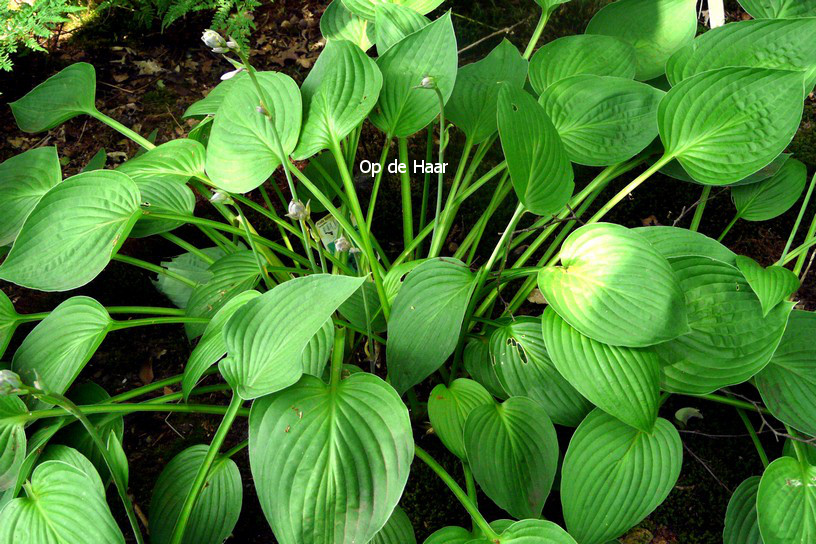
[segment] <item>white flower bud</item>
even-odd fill
[[[345,252],[350,251],[351,245],[347,238],[341,236],[335,240],[335,249],[339,252]]]
[[[288,206],[288,212],[287,216],[293,219],[298,221],[305,220],[309,218],[310,212],[308,204],[304,205],[301,200],[291,200]]]
[[[435,79],[431,76],[425,76],[421,81],[419,86],[422,88],[428,89],[432,89],[436,88],[436,83]]]
[[[226,45],[229,49],[234,50],[238,49],[238,45],[236,40],[231,36],[230,36],[228,42],[227,40]]]
[[[210,203],[223,203],[228,204],[232,203],[232,200],[226,192],[222,191],[214,191],[210,199]]]
[[[268,113],[264,107],[262,106],[264,105],[260,105],[256,107],[257,114],[258,113],[264,115],[268,115]]]
[[[0,396],[10,395],[18,393],[22,391],[23,385],[22,381],[19,376],[19,375],[10,370],[4,369],[0,371]]]
[[[228,80],[232,78],[245,69],[241,67],[234,70],[225,73],[219,78],[223,81]]]
[[[212,48],[216,52],[221,52],[215,50],[226,47],[226,42],[222,36],[217,32],[211,29],[206,29],[202,34],[201,40],[205,43],[206,46]]]

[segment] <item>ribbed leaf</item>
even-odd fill
[[[787,298],[799,288],[800,284],[798,277],[791,271],[781,266],[771,266],[763,269],[755,260],[742,256],[737,256],[737,266],[760,301],[764,318],[775,306]]]
[[[613,36],[588,34],[561,37],[546,44],[536,51],[530,60],[529,72],[530,82],[534,90],[541,95],[550,85],[569,77],[584,74],[592,74],[600,76],[613,76],[630,79],[634,78],[636,70],[635,50],[631,45]]]
[[[463,363],[466,370],[472,378],[485,387],[492,395],[501,399],[509,397],[503,389],[494,370],[489,350],[489,343],[487,338],[481,337],[468,339],[465,346],[463,354]]]
[[[573,171],[564,145],[548,115],[532,96],[522,89],[503,83],[498,96],[498,129],[510,176],[517,196],[525,208],[538,215],[554,214],[561,210],[570,198],[574,190]]]
[[[205,484],[193,508],[182,542],[186,544],[220,544],[229,537],[238,520],[242,505],[242,484],[240,472],[235,462],[227,457],[216,461],[207,476]],[[194,445],[184,450],[174,457],[163,469],[155,485],[150,505],[149,514],[151,544],[168,544],[184,502],[208,449],[207,445]]]
[[[42,147],[32,149],[11,158],[0,164],[0,202],[2,202],[2,214],[0,214],[0,246],[7,245],[14,241],[26,218],[45,193],[62,180],[61,170],[56,147]]]
[[[683,304],[683,292],[669,262],[640,235],[618,225],[606,223],[596,223],[578,229],[567,238],[561,249],[561,267],[548,267],[540,270],[538,284],[546,300],[564,320],[584,335],[607,344],[634,347],[644,347],[674,338],[688,332],[687,314]],[[650,278],[648,282],[643,281],[644,271],[648,271]]]
[[[752,16],[757,19],[766,18],[801,17],[811,17],[816,16],[816,1],[812,0],[738,0],[741,6]]]
[[[791,315],[786,331],[768,366],[756,376],[756,383],[765,404],[776,418],[812,436],[816,436],[816,345],[813,340],[816,329],[816,313],[795,310]]]
[[[651,432],[657,417],[660,387],[660,369],[657,355],[651,349],[616,347],[603,344],[581,334],[570,326],[551,308],[547,308],[542,317],[543,334],[551,358],[558,371],[583,395],[598,407],[627,424],[645,432]]]
[[[453,92],[445,108],[445,115],[468,136],[472,144],[480,144],[497,130],[496,112],[500,87],[503,82],[520,89],[525,84],[528,63],[508,40],[505,39],[483,59],[459,68]]]
[[[2,357],[19,323],[18,315],[13,305],[6,294],[0,290],[0,357]]]
[[[13,499],[0,513],[0,541],[18,544],[50,544],[125,543],[124,538],[107,505],[101,480],[95,472],[91,475],[63,461],[48,461],[38,466],[33,473],[30,484],[31,496]]]
[[[469,531],[461,527],[449,526],[436,531],[427,538],[423,544],[467,544],[473,541],[473,534]]]
[[[549,356],[542,334],[541,320],[536,318],[520,317],[507,324],[494,330],[490,338],[490,354],[494,370],[503,390],[512,396],[525,396],[537,401],[545,410],[552,421],[560,425],[577,426],[592,408],[591,404],[579,394],[573,386],[559,374]]]
[[[179,274],[197,283],[205,284],[212,278],[212,274],[209,270],[210,264],[196,255],[187,252],[172,258],[168,261],[162,261],[161,266]],[[163,274],[157,277],[153,282],[158,291],[168,298],[173,304],[180,308],[185,308],[193,290],[192,286]],[[200,250],[214,260],[217,260],[224,256],[224,251],[217,247],[211,247]]]
[[[217,112],[224,100],[227,94],[237,82],[245,78],[249,78],[247,74],[242,72],[237,74],[229,79],[222,81],[209,92],[206,97],[192,104],[183,114],[183,118],[211,116]]]
[[[420,382],[440,367],[455,349],[465,312],[475,285],[474,276],[466,265],[457,260],[440,258],[424,262],[408,274],[394,302],[388,326],[388,342],[386,348],[386,358],[390,382],[400,394]]]
[[[692,178],[703,184],[719,186],[739,181],[770,163],[787,147],[799,126],[802,113],[803,73],[757,68],[723,68],[702,73],[684,80],[671,89],[660,104],[658,114],[659,130],[667,155],[675,157]]]
[[[73,297],[60,304],[29,333],[15,353],[12,362],[12,369],[20,375],[25,383],[39,381],[46,390],[61,394],[67,390],[90,359],[109,331],[113,322],[105,308],[94,299],[86,297]],[[46,405],[40,401],[34,400],[35,405],[41,407]]]
[[[513,397],[501,404],[492,403],[474,408],[466,420],[464,430],[464,441],[467,458],[477,482],[486,495],[505,511],[518,518],[538,518],[554,481],[558,458],[558,442],[554,427],[542,406],[529,398]]]
[[[309,374],[316,377],[321,378],[323,375],[329,359],[333,345],[335,336],[335,328],[332,320],[330,317],[317,332],[311,338],[304,349],[301,355],[301,361],[304,374]]]
[[[332,387],[311,376],[305,376],[295,386],[257,400],[253,405],[250,418],[250,463],[260,503],[278,541],[282,544],[331,544],[337,542],[368,542],[385,525],[403,492],[414,453],[414,445],[408,411],[394,390],[379,378],[370,374],[356,373]]]
[[[682,463],[682,444],[676,429],[666,420],[659,418],[651,434],[638,431],[600,410],[594,410],[578,428],[572,438],[562,466],[561,497],[565,521],[570,534],[582,544],[601,544],[621,535],[648,515],[665,500],[678,478]]]
[[[700,233],[681,228],[664,226],[642,227],[633,229],[633,231],[646,238],[658,252],[668,259],[691,256],[702,256],[721,261],[736,267],[736,254],[719,242]]]
[[[755,476],[747,479],[740,484],[734,492],[727,506],[723,536],[723,544],[763,544],[759,531],[757,516],[757,492],[761,477]]]
[[[366,281],[357,291],[338,308],[338,312],[353,325],[363,330],[367,330],[367,323],[369,323],[373,332],[380,332],[386,330],[387,326],[376,289],[375,284],[371,281]]]
[[[96,112],[95,103],[96,80],[94,67],[87,63],[76,63],[67,67],[37,86],[20,99],[9,104],[19,128],[25,132],[39,132],[51,129],[78,115]]]
[[[571,161],[589,166],[606,166],[625,161],[641,151],[657,137],[657,110],[659,102],[665,93],[649,85],[627,79],[584,74],[561,80],[551,85],[544,91],[539,100],[560,135]]]
[[[806,464],[800,464],[798,460],[787,457],[781,457],[770,464],[762,475],[757,494],[757,512],[759,528],[764,544],[804,544],[816,541],[816,467]]]
[[[386,3],[397,3],[412,9],[420,14],[424,14],[428,13],[443,3],[444,0],[342,0],[345,7],[357,15],[371,21],[375,19],[376,8],[380,5]]]
[[[376,34],[373,23],[355,15],[346,9],[341,0],[332,0],[321,17],[320,22],[321,34],[328,40],[347,40],[357,45],[364,51],[368,51],[374,43]]]
[[[782,153],[776,157],[773,161],[759,170],[737,182],[733,183],[729,186],[734,187],[745,185],[750,185],[762,181],[775,175],[788,160],[792,155],[788,153]],[[672,178],[697,184],[700,184],[686,172],[677,160],[672,160],[661,168],[660,172]]]
[[[193,217],[196,197],[190,188],[184,183],[180,183],[168,180],[162,176],[158,176],[136,182],[142,201],[142,206],[150,212],[167,212]],[[149,215],[138,220],[131,232],[131,237],[136,238],[145,237],[173,230],[183,225],[185,221],[163,220],[150,219]]]
[[[377,54],[381,56],[392,46],[407,36],[423,28],[429,24],[431,20],[409,7],[394,3],[384,2],[376,5],[375,13]]]
[[[686,296],[686,303],[691,333],[655,347],[662,364],[662,387],[669,391],[690,394],[706,394],[726,386],[745,382],[767,365],[783,335],[792,306],[788,303],[778,305],[764,318],[759,300],[738,269],[724,263],[704,257],[683,257],[670,260]]]
[[[686,78],[708,70],[735,66],[807,71],[806,79],[812,89],[816,67],[816,18],[804,19],[742,21],[725,25],[705,33],[673,55],[666,65],[666,74],[671,84],[675,85]]]
[[[795,159],[788,159],[780,170],[771,177],[754,184],[732,187],[731,192],[733,201],[741,218],[751,221],[765,221],[775,218],[789,210],[800,198],[807,182],[807,166]]]
[[[215,116],[210,136],[206,161],[206,171],[217,186],[232,192],[243,193],[254,189],[263,183],[282,162],[273,134],[270,118],[258,111],[262,99],[248,76],[235,83],[225,97]],[[290,77],[278,72],[258,72],[257,78],[264,93],[265,104],[271,109],[269,113],[274,122],[284,153],[288,155],[295,149],[301,129],[302,106],[300,92],[296,84]]]
[[[341,140],[364,120],[376,103],[382,86],[382,76],[375,62],[358,47],[347,41],[329,40],[303,83],[301,90],[303,105],[303,123],[298,144],[292,154],[295,159],[305,159]]]
[[[142,181],[160,177],[168,182],[185,183],[193,176],[204,177],[205,149],[201,143],[188,139],[178,139],[170,141],[129,160],[120,165],[117,170],[130,176],[132,180],[138,183]]]
[[[19,470],[26,455],[26,445],[25,422],[21,421],[17,422],[4,421],[8,419],[25,414],[28,410],[24,402],[16,396],[0,396],[0,491],[6,490],[15,484]]]
[[[561,5],[570,1],[571,0],[534,0],[542,9],[543,14],[548,17]]]
[[[300,357],[304,349],[311,339],[323,326],[340,304],[348,298],[363,282],[364,278],[323,274],[317,274],[293,279],[281,284],[244,305],[231,317],[224,328],[224,337],[228,356],[219,363],[219,370],[231,387],[243,398],[249,400],[278,391],[296,383],[304,372]]]
[[[550,521],[534,519],[528,519],[512,523],[500,533],[500,542],[503,544],[576,544],[576,542],[566,531],[556,524]],[[493,540],[483,538],[475,540],[468,541],[468,544],[493,544]],[[490,525],[496,530],[496,521]]]
[[[44,195],[27,218],[9,254],[0,268],[0,278],[25,287],[46,291],[65,291],[86,285],[101,272],[126,238],[136,220],[141,215],[139,190],[129,177],[116,171],[100,170],[76,175],[55,186]]]
[[[635,48],[637,66],[636,79],[643,81],[651,80],[663,74],[666,62],[672,54],[694,38],[697,28],[696,0],[618,0],[600,10],[589,23],[586,30],[586,34],[599,34],[618,37]]]
[[[376,534],[370,544],[416,544],[416,539],[410,519],[398,505],[394,510],[385,526]]]
[[[417,88],[425,77],[432,79],[446,102],[452,93],[457,71],[457,47],[450,12],[400,41],[385,52],[377,61],[383,76],[383,85],[377,105],[369,118],[380,130],[392,136],[407,137],[428,125],[439,113],[439,101],[435,91]],[[348,0],[343,0],[349,8]]]
[[[428,402],[428,414],[435,433],[447,448],[450,451],[460,458],[465,459],[465,451],[463,439],[464,426],[468,416],[473,409],[482,405],[493,405],[493,399],[489,392],[476,381],[462,378],[454,380],[448,387],[444,384],[439,384],[431,391]]]

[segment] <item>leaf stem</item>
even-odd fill
[[[694,397],[732,406],[743,409],[753,411],[758,411],[764,414],[772,415],[768,409],[763,406],[751,404],[751,403],[732,398],[714,394],[691,395],[687,395]]]
[[[750,421],[744,410],[740,408],[736,408],[737,413],[745,426],[750,436],[759,456],[764,468],[767,468],[769,464],[769,459],[761,443],[752,423]]]
[[[548,9],[542,7],[542,12],[536,27],[524,52],[523,57],[525,60],[529,60],[539,40],[548,21],[550,14]]]
[[[704,187],[693,217],[689,230],[696,232],[698,231],[703,215],[708,199],[709,199],[712,187],[709,185],[705,185]]]
[[[413,212],[410,174],[408,170],[409,164],[408,139],[404,137],[398,138],[399,156],[399,162],[405,167],[400,169],[401,189],[403,224],[403,237],[404,247],[408,247],[413,239]]]
[[[161,266],[128,256],[120,254],[115,254],[110,258],[113,260],[134,266],[157,274],[166,276],[193,288],[197,287],[198,283],[182,275]]]
[[[335,335],[331,359],[331,379],[330,383],[333,390],[337,388],[342,376],[343,365],[345,345],[346,331],[345,327],[339,327],[335,329]]]
[[[110,330],[115,331],[144,326],[171,324],[183,324],[187,323],[194,324],[208,324],[210,320],[207,318],[202,318],[183,316],[172,316],[168,317],[161,317],[137,319],[122,321],[114,321]]]
[[[803,201],[798,215],[790,234],[785,247],[779,261],[785,261],[794,239],[797,233],[813,193],[816,182],[816,174],[814,174],[809,185],[806,195]]]
[[[722,242],[722,241],[741,217],[742,214],[738,211],[717,239],[718,242]]]
[[[210,265],[216,261],[200,249],[171,233],[167,232],[159,235],[165,239],[197,257],[201,260]]]
[[[375,176],[366,215],[366,223],[370,229],[373,223],[373,218],[380,186],[384,172],[391,141],[392,137],[387,135],[384,142],[379,161],[379,170]]]
[[[95,109],[87,114],[98,120],[124,135],[138,144],[146,150],[152,150],[157,146],[131,129],[105,114]]]

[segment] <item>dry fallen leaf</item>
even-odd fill
[[[145,61],[134,61],[134,64],[138,67],[139,71],[139,75],[153,75],[162,72],[163,68],[155,61],[151,60]]]

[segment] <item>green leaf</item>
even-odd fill
[[[561,5],[570,1],[571,0],[535,0],[537,4],[541,7],[544,16],[548,17]]]
[[[472,144],[480,144],[498,130],[496,112],[498,104],[498,96],[502,83],[506,82],[513,87],[521,89],[526,81],[527,69],[527,62],[512,43],[505,39],[484,58],[459,69],[452,95],[446,105],[445,112],[446,117],[466,134]]]
[[[663,226],[641,227],[632,230],[644,237],[660,253],[668,259],[679,257],[702,256],[721,261],[736,267],[736,254],[719,242],[700,233],[682,228]]]
[[[753,376],[768,364],[785,331],[792,304],[779,304],[764,318],[760,301],[738,269],[722,262],[703,257],[682,257],[670,260],[686,296],[690,333],[655,347],[662,364],[662,388],[668,391],[694,395],[710,393],[720,388],[744,382]]]
[[[303,84],[301,90],[303,102],[303,123],[298,144],[292,153],[295,159],[305,159],[343,139],[364,120],[376,103],[382,86],[382,76],[375,62],[351,42],[330,40],[327,44]]]
[[[757,516],[757,492],[761,477],[755,476],[743,481],[734,492],[728,504],[723,535],[723,544],[763,544],[759,531]]]
[[[117,170],[128,175],[137,184],[143,181],[158,178],[166,182],[185,183],[192,177],[205,177],[204,169],[205,161],[205,149],[202,144],[194,140],[183,138],[165,143],[137,157],[130,159],[119,166]]]
[[[511,178],[516,194],[525,208],[538,215],[555,214],[563,208],[574,192],[573,171],[565,147],[552,122],[542,107],[525,91],[505,83],[499,92],[498,101],[498,129]]]
[[[676,158],[690,176],[699,183],[717,186],[726,185],[739,181],[772,162],[788,145],[799,127],[802,115],[803,73],[759,68],[723,68],[705,72],[684,80],[671,89],[660,104],[658,114],[660,136],[666,150],[666,155]]]
[[[220,544],[229,537],[237,522],[241,511],[243,494],[241,475],[235,462],[228,458],[221,458],[214,463],[207,476],[205,484],[193,508],[182,542],[186,544]],[[164,468],[155,484],[149,510],[150,535],[152,544],[165,544],[169,543],[182,506],[208,450],[207,445],[194,445],[184,450],[174,457]]]
[[[564,516],[569,533],[582,544],[601,544],[619,536],[641,521],[666,499],[678,478],[682,463],[682,442],[676,429],[666,420],[659,418],[652,433],[643,433],[621,422],[600,410],[596,410],[589,414],[573,435],[562,466],[561,497]]]
[[[560,373],[583,395],[601,409],[629,425],[645,432],[651,432],[657,417],[660,389],[660,369],[657,355],[650,349],[608,346],[581,334],[570,326],[551,308],[547,308],[542,317],[544,338],[553,363]]]
[[[326,367],[330,356],[334,341],[335,335],[335,328],[332,320],[330,317],[317,332],[312,337],[309,341],[301,354],[301,361],[304,374],[309,374],[319,378],[323,376]]]
[[[536,518],[540,516],[544,504],[552,486],[558,462],[558,442],[554,427],[542,406],[527,397],[513,397],[501,404],[492,403],[478,406],[471,411],[465,423],[464,432],[464,441],[467,458],[477,482],[486,495],[501,508],[517,518]]]
[[[418,87],[425,77],[431,78],[446,102],[452,93],[457,71],[457,45],[450,12],[400,41],[378,58],[377,63],[383,76],[383,84],[379,99],[370,117],[375,126],[390,136],[407,137],[427,126],[439,113],[440,103],[435,91]]]
[[[161,266],[198,283],[205,284],[212,278],[212,274],[209,270],[210,264],[192,253],[186,252],[167,261],[162,261]],[[190,297],[193,292],[193,287],[166,275],[158,275],[157,279],[153,282],[158,291],[168,298],[173,304],[180,308],[185,308]],[[200,250],[214,260],[217,260],[224,256],[224,251],[217,247],[211,247]]]
[[[282,544],[330,544],[336,542],[368,542],[385,525],[403,492],[414,453],[414,444],[408,411],[396,392],[377,376],[357,372],[333,387],[312,376],[305,376],[294,386],[255,401],[250,415],[249,444],[250,464],[260,503],[277,540]]]
[[[398,505],[394,510],[385,526],[376,534],[370,544],[416,544],[416,539],[410,519]]]
[[[467,307],[475,284],[473,274],[465,264],[454,259],[440,258],[424,262],[409,273],[394,302],[388,326],[388,342],[386,348],[386,358],[390,383],[401,394],[424,379],[440,367],[454,351]]]
[[[490,338],[490,355],[495,373],[502,387],[510,396],[524,396],[532,399],[544,408],[551,420],[555,423],[567,426],[577,426],[592,408],[591,404],[577,392],[575,388],[557,371],[550,358],[543,338],[541,320],[537,318],[520,317],[494,330]]]
[[[365,51],[371,48],[375,41],[376,31],[373,23],[355,15],[346,9],[341,0],[333,0],[327,7],[320,19],[320,26],[321,34],[328,40],[346,40],[353,43]]]
[[[550,521],[534,519],[527,519],[513,523],[502,532],[500,536],[500,542],[503,544],[576,544],[576,542],[566,531],[556,524]],[[470,544],[492,544],[493,541],[483,539],[470,542]],[[492,527],[496,522],[491,524]]]
[[[811,17],[816,16],[816,2],[813,0],[738,0],[740,5],[753,17],[757,19],[768,18],[801,17]]]
[[[361,287],[338,308],[340,315],[358,328],[366,331],[367,323],[370,323],[372,332],[381,332],[387,329],[387,324],[383,315],[381,306],[376,289],[375,284],[371,281],[365,281]]]
[[[46,391],[62,394],[68,389],[95,352],[111,328],[112,321],[106,309],[93,298],[79,296],[70,298],[59,305],[29,333],[15,353],[11,365],[12,370],[20,375],[24,382],[30,384],[37,380]],[[35,400],[35,405],[41,407],[45,406],[44,402]]]
[[[56,147],[41,147],[32,149],[11,158],[0,164],[0,202],[2,202],[2,214],[0,214],[0,246],[11,244],[17,236],[26,218],[45,193],[62,180],[61,170]]]
[[[473,534],[469,531],[461,527],[453,526],[449,526],[436,531],[427,538],[423,544],[467,544],[472,542],[474,538]]]
[[[618,0],[600,10],[590,21],[586,30],[586,34],[598,34],[618,37],[635,48],[637,66],[636,79],[646,82],[663,74],[666,62],[672,54],[694,38],[697,28],[696,0]]]
[[[666,258],[641,236],[621,226],[607,223],[596,223],[579,228],[569,236],[562,247],[560,256],[562,267],[549,266],[541,270],[538,277],[538,285],[546,300],[563,319],[582,334],[605,344],[632,347],[644,347],[675,338],[689,331],[682,289],[675,274]],[[648,271],[650,278],[648,282],[643,281],[644,271]]]
[[[65,291],[86,285],[101,272],[124,241],[141,212],[139,192],[134,182],[125,175],[114,171],[100,170],[76,175],[55,186],[42,197],[26,220],[9,254],[0,268],[0,278],[25,287],[46,291]]]
[[[286,157],[281,158],[275,140],[270,119],[258,111],[262,99],[250,78],[243,78],[232,86],[215,116],[210,136],[206,161],[206,171],[217,186],[230,192],[243,193],[253,190],[267,180]],[[256,76],[264,94],[264,102],[268,106],[285,154],[291,154],[297,143],[302,121],[302,106],[300,92],[295,82],[288,76],[278,72],[258,72]]]
[[[778,304],[787,298],[799,288],[800,284],[798,277],[791,271],[781,266],[772,266],[764,268],[752,259],[742,256],[737,256],[737,266],[760,301],[762,308],[763,318]]]
[[[20,99],[9,104],[18,126],[24,132],[35,133],[51,129],[78,115],[95,113],[95,95],[96,79],[94,67],[87,63],[74,63],[40,84]]]
[[[813,542],[816,536],[816,467],[801,463],[789,457],[781,457],[770,464],[762,475],[757,494],[757,512],[759,528],[764,544],[802,544]]]
[[[792,154],[786,153],[782,153],[776,157],[773,161],[756,172],[737,182],[732,183],[731,187],[754,184],[769,178],[776,174],[790,158]],[[683,168],[677,160],[672,160],[659,170],[660,172],[675,179],[694,183],[700,185],[700,183],[693,179]]]
[[[462,459],[465,459],[465,449],[463,439],[463,429],[468,416],[472,410],[481,405],[493,405],[493,399],[489,392],[481,385],[475,381],[463,378],[455,379],[448,387],[444,384],[439,384],[431,391],[428,402],[428,415],[435,433],[450,452]]]
[[[630,79],[634,78],[636,70],[635,50],[631,45],[613,36],[589,34],[562,37],[546,44],[536,51],[530,59],[529,74],[531,84],[536,93],[541,94],[551,85],[563,79],[582,74],[592,74],[600,76],[613,76]]]
[[[21,421],[13,422],[6,419],[26,414],[28,410],[24,402],[16,396],[0,396],[0,491],[5,490],[13,486],[17,480],[17,476],[26,454],[26,445],[25,422]]]
[[[376,5],[375,13],[377,54],[381,56],[392,46],[410,34],[420,30],[429,24],[431,20],[409,7],[395,3],[383,2]]]
[[[82,169],[81,172],[84,172],[102,169],[105,167],[107,160],[107,154],[104,147],[98,150],[86,164]]]
[[[6,491],[0,494],[0,512],[8,502],[17,497],[24,484],[28,479],[35,465],[40,458],[49,441],[55,434],[65,423],[65,419],[55,418],[38,421],[33,427],[35,430],[30,434],[28,443],[22,445],[25,451],[24,458],[17,473],[16,481],[12,480],[11,484]]]
[[[803,19],[742,21],[728,24],[705,33],[673,55],[666,64],[667,76],[672,85],[704,71],[727,67],[750,67],[802,71],[806,72],[805,80],[812,89],[816,72],[816,19]]]
[[[19,323],[18,317],[19,317],[12,303],[4,292],[0,291],[0,358],[3,355]]]
[[[224,337],[228,356],[218,364],[221,374],[241,398],[249,400],[278,391],[296,383],[304,372],[300,357],[305,347],[338,307],[364,282],[364,278],[323,274],[317,274],[290,280],[275,287],[241,307],[229,320],[224,328]]]
[[[344,6],[353,13],[371,21],[375,21],[376,8],[382,4],[391,3],[397,3],[409,8],[423,15],[430,12],[443,3],[444,0],[342,0]]]
[[[627,79],[584,74],[561,80],[549,86],[540,97],[539,101],[556,128],[563,142],[570,160],[579,164],[594,166],[605,166],[620,163],[636,155],[652,142],[658,134],[657,121],[657,107],[665,93],[649,85]]]
[[[805,458],[808,463],[816,467],[816,446],[812,443],[806,443],[800,441],[799,444],[804,450]],[[789,438],[786,438],[783,447],[783,455],[796,459],[798,459],[795,448],[794,441]]]
[[[751,221],[764,221],[772,219],[781,215],[790,209],[800,198],[807,182],[807,167],[800,161],[793,159],[788,159],[778,172],[771,177],[754,184],[732,187],[731,192],[733,201],[741,218]]]
[[[813,341],[813,332],[816,325],[816,313],[794,310],[791,315],[786,331],[769,364],[756,377],[756,384],[766,406],[777,419],[793,427],[810,435],[816,436],[816,346]]]
[[[220,360],[227,352],[223,331],[227,322],[242,306],[260,295],[259,291],[249,290],[238,294],[225,303],[214,315],[207,325],[201,338],[191,354],[185,367],[182,382],[182,389],[185,401],[187,401],[192,390],[196,386],[207,369]]]
[[[78,469],[91,479],[96,480],[97,476],[94,466],[89,459],[76,449],[68,446],[57,444],[49,444],[43,448],[42,453],[36,463],[42,464],[48,461],[60,461]]]
[[[169,181],[159,177],[151,179],[136,182],[142,201],[142,205],[148,212],[168,212],[188,216],[192,218],[195,206],[196,198],[191,189],[186,184]],[[173,230],[185,224],[185,221],[163,220],[156,220],[145,216],[137,221],[132,230],[130,236],[134,238],[141,238]]]
[[[0,541],[18,544],[76,544],[93,542],[120,543],[124,544],[125,540],[108,507],[102,482],[96,473],[90,474],[63,461],[48,461],[38,466],[35,470],[28,488],[30,496],[13,499],[0,513]]]
[[[113,432],[108,434],[106,446],[112,459],[113,471],[126,488],[129,484],[129,469],[128,460],[120,438]]]
[[[489,342],[485,337],[469,338],[465,345],[463,356],[463,363],[466,370],[471,376],[475,380],[482,385],[494,396],[503,399],[508,397],[507,393],[503,390],[502,386],[494,370],[489,350]]]
[[[248,79],[248,74],[241,72],[229,79],[222,81],[218,84],[208,93],[206,97],[190,105],[184,113],[183,118],[211,116],[216,114],[228,93],[239,80]]]

